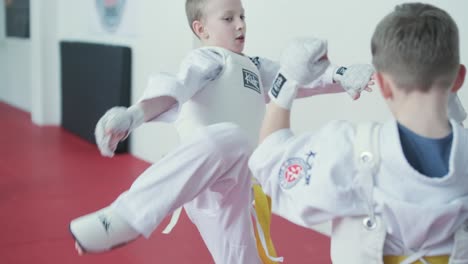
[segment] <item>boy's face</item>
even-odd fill
[[[244,18],[244,10],[240,0],[208,0],[204,9],[204,15],[201,22],[203,28],[200,37],[201,40],[205,45],[222,47],[236,53],[242,53],[244,46],[246,30],[246,24]]]

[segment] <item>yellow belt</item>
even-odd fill
[[[442,255],[440,256],[434,256],[424,257],[424,260],[431,264],[448,264],[449,262],[449,256],[447,255]],[[399,264],[407,258],[407,256],[384,256],[384,263],[387,264]],[[424,263],[420,261],[416,261],[411,264],[422,264]]]
[[[273,257],[277,257],[277,254],[271,238],[270,232],[271,216],[271,198],[266,195],[259,184],[253,184],[254,197],[255,203],[255,209],[257,216],[258,221],[263,231],[269,255]],[[268,258],[268,257],[265,253],[262,245],[260,241],[259,234],[255,224],[255,234],[257,246],[258,252],[259,250],[259,255],[264,264],[270,264],[277,263]]]
[[[277,254],[270,234],[271,214],[271,198],[266,195],[259,184],[253,184],[254,197],[255,203],[255,209],[259,223],[263,231],[265,238],[269,255],[276,258]],[[255,234],[257,246],[259,253],[260,257],[264,264],[272,264],[276,263],[267,257],[261,244],[258,231],[255,227]],[[431,264],[448,264],[450,256],[446,255],[440,256],[434,256],[424,257],[424,260]],[[384,264],[399,264],[407,258],[407,256],[384,256]],[[412,263],[413,264],[423,264],[420,260]]]

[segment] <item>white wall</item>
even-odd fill
[[[31,112],[33,121],[40,124],[49,123],[53,123],[58,124],[59,120],[57,111],[60,94],[57,93],[58,88],[56,83],[49,83],[52,78],[58,75],[56,69],[58,66],[50,61],[56,61],[58,57],[55,51],[49,47],[57,42],[52,42],[54,39],[56,21],[55,20],[56,15],[55,0],[41,1],[31,1],[30,16],[30,38],[3,37],[5,29],[4,4],[1,5],[0,18],[2,22],[0,26],[0,100],[4,101],[25,111]],[[51,90],[51,86],[57,89]]]
[[[371,63],[370,40],[375,27],[379,20],[393,9],[396,4],[411,1],[399,1],[395,0],[379,1],[370,0],[352,1],[333,0],[323,1],[297,0],[293,1],[249,0],[244,0],[248,28],[246,53],[251,54],[257,54],[271,58],[278,59],[281,48],[293,37],[311,35],[328,39],[330,60],[336,64]],[[297,104],[293,111],[292,125],[298,131],[316,128],[331,119],[349,119],[354,121],[369,120],[384,120],[390,116],[377,88],[373,93],[362,96],[360,100],[353,102],[342,94],[320,96],[301,100]],[[468,18],[465,13],[468,8],[468,2],[461,0],[430,0],[425,2],[433,4],[447,10],[455,20],[459,27],[461,38],[461,59],[462,63],[468,64]],[[463,103],[468,108],[468,78],[463,88],[458,95]]]
[[[4,95],[6,90],[6,81],[5,83],[6,77],[6,66],[5,59],[6,55],[5,50],[5,10],[4,8],[0,8],[0,102],[5,100],[4,99]]]
[[[30,82],[31,96],[31,119],[35,124],[40,125],[59,124],[61,119],[61,100],[60,77],[58,34],[57,30],[59,22],[57,0],[49,0],[45,1],[31,1],[31,22],[30,57],[31,77]]]
[[[13,38],[7,38],[0,47],[0,58],[4,72],[2,87],[0,91],[0,98],[12,105],[29,112],[31,108],[31,94],[30,81],[31,77],[30,58],[30,49],[31,47],[29,39]]]
[[[132,47],[132,102],[136,101],[143,93],[149,74],[161,71],[176,72],[180,61],[191,48],[197,45],[187,24],[184,11],[184,1],[127,0],[129,7],[136,8],[133,29],[116,34],[97,32],[92,27],[91,20],[95,18],[94,0],[47,0],[43,1],[31,1],[32,15],[31,40],[8,38],[2,41],[0,36],[0,99],[28,111],[32,111],[32,119],[37,125],[59,124],[61,114],[60,109],[59,40],[73,40],[123,45]],[[293,1],[279,0],[243,0],[247,18],[248,27],[246,53],[277,59],[282,48],[289,39],[298,36],[315,35],[329,40],[329,58],[337,64],[370,63],[370,39],[376,23],[398,3],[407,2],[394,0],[380,1],[371,0],[351,1],[334,0],[322,1],[298,0]],[[381,120],[390,116],[378,91],[370,94],[365,94],[359,101],[353,102],[343,94],[322,96],[301,100],[294,109],[293,125],[297,131],[315,128],[331,119],[371,120]],[[148,161],[156,161],[176,145],[178,141],[173,126],[164,124],[147,124],[133,132],[131,153]],[[468,63],[468,18],[464,13],[468,8],[468,2],[463,0],[428,0],[432,3],[445,9],[454,17],[460,28],[462,63]],[[460,97],[464,105],[468,107],[468,82],[460,92]]]
[[[131,102],[135,103],[142,94],[146,86],[148,78],[152,73],[163,71],[176,72],[180,62],[185,55],[192,47],[192,37],[186,21],[184,10],[184,1],[170,1],[136,0],[127,1],[127,11],[122,18],[131,23],[121,32],[117,31],[116,34],[103,33],[96,30],[93,23],[88,21],[95,18],[94,0],[78,1],[68,0],[59,2],[58,6],[59,12],[59,23],[58,34],[60,40],[84,41],[128,46],[132,48],[132,95]],[[172,125],[157,123],[150,123],[139,128],[131,135],[131,152],[135,155],[148,161],[157,161],[178,143],[178,138]],[[130,16],[133,12],[134,16]]]
[[[0,5],[0,63],[0,101],[4,101],[25,111],[30,111],[31,103],[31,95],[30,82],[31,75],[30,60],[30,40],[21,38],[5,38],[5,5],[2,1]]]

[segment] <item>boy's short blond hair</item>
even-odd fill
[[[189,25],[189,26],[194,33],[196,36],[196,34],[193,30],[192,26],[193,22],[198,20],[199,21],[201,20],[204,14],[203,15],[203,10],[205,6],[205,5],[208,0],[186,0],[185,7],[186,14]]]
[[[425,91],[434,86],[445,88],[449,88],[456,77],[459,67],[459,38],[457,25],[448,13],[441,9],[431,5],[419,3],[409,3],[396,6],[393,12],[384,17],[377,26],[372,37],[371,46],[373,58],[373,63],[377,71],[391,74],[397,86],[408,91],[416,90]]]

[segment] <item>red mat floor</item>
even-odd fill
[[[140,239],[128,245],[104,254],[78,256],[75,252],[72,239],[68,230],[69,220],[107,205],[120,193],[129,187],[133,181],[149,164],[127,154],[118,155],[112,159],[101,157],[96,147],[59,127],[52,126],[40,127],[33,124],[28,113],[19,110],[0,101],[0,253],[0,264],[50,264],[54,263],[69,264],[110,264],[179,263],[184,264],[213,263],[211,258],[196,229],[183,213],[176,227],[170,235],[159,234],[167,220],[155,231],[150,239]],[[272,235],[279,254],[285,257],[285,263],[298,263],[329,264],[329,238],[313,231],[299,227],[274,215],[272,222]]]

